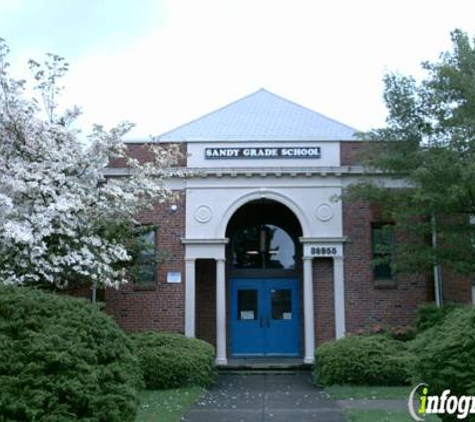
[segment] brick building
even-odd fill
[[[180,144],[185,157],[182,166],[193,173],[187,179],[172,179],[169,186],[177,192],[177,200],[140,215],[142,224],[157,224],[160,228],[150,234],[149,241],[167,253],[163,264],[144,272],[144,277],[120,289],[105,291],[106,308],[127,331],[160,330],[184,333],[188,336],[201,338],[216,346],[218,364],[224,365],[232,358],[265,356],[302,358],[306,363],[313,363],[315,346],[330,339],[379,324],[411,325],[416,307],[423,302],[434,300],[434,284],[430,274],[395,278],[387,265],[372,266],[372,262],[384,245],[397,240],[388,230],[382,230],[380,212],[369,203],[340,200],[342,189],[361,178],[365,170],[357,162],[362,143],[356,139],[354,129],[265,91],[261,90],[161,136],[159,142]],[[447,275],[443,293],[449,301],[471,302],[471,287],[469,283],[453,284]],[[141,160],[148,160],[143,142],[128,143],[129,153]],[[124,175],[123,163],[116,161],[108,171],[109,176]],[[374,175],[391,187],[399,187],[402,181],[384,180],[381,175]]]

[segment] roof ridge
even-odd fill
[[[273,93],[264,88],[260,89],[226,104],[190,121],[161,134],[156,139],[160,141],[172,140],[177,142],[201,139],[228,140],[234,139],[238,140],[248,136],[254,140],[271,139],[300,139],[301,137],[318,138],[322,140],[333,140],[354,139],[354,135],[358,130],[337,120]],[[268,110],[273,110],[273,114],[269,114]],[[262,120],[256,121],[257,116]],[[279,119],[278,125],[275,119]]]

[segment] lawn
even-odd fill
[[[402,399],[407,400],[412,389],[412,386],[399,386],[395,387],[381,386],[347,386],[336,385],[332,386],[329,386],[324,389],[331,397],[337,400],[353,399],[358,400],[387,399]]]
[[[337,385],[326,387],[325,390],[333,399],[340,400],[367,400],[386,399],[407,400],[411,391],[412,387],[408,386],[399,386],[395,387],[381,386],[342,386]],[[344,411],[348,422],[412,422],[414,421],[407,410],[395,410],[373,409],[364,410],[358,409],[348,409]],[[435,422],[440,420],[436,415],[426,415],[424,420],[428,422]]]
[[[360,410],[352,409],[345,411],[345,415],[348,421],[349,422],[414,422],[414,420],[407,411],[391,410]],[[426,415],[423,421],[430,422],[440,422],[440,420],[437,416],[433,415]]]
[[[140,404],[137,415],[136,422],[179,422],[183,413],[187,411],[198,397],[203,393],[204,389],[200,387],[189,387],[167,390],[155,390],[153,391],[145,390],[140,393]]]

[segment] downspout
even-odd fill
[[[97,283],[95,282],[93,282],[91,289],[91,301],[92,303],[96,303],[97,299]]]
[[[434,282],[435,302],[438,307],[440,307],[443,305],[442,286],[442,277],[441,268],[437,256],[437,228],[435,214],[432,214],[431,221],[432,243],[432,247],[434,251],[434,255],[433,274]]]

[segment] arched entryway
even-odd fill
[[[301,265],[302,248],[299,239],[302,235],[302,228],[294,213],[284,205],[276,201],[267,199],[261,199],[248,202],[239,208],[230,219],[226,231],[226,236],[229,240],[226,253],[227,270],[228,312],[228,325],[230,332],[228,346],[228,352],[231,357],[250,357],[283,356],[296,357],[302,355],[302,317],[301,304],[302,300]]]

